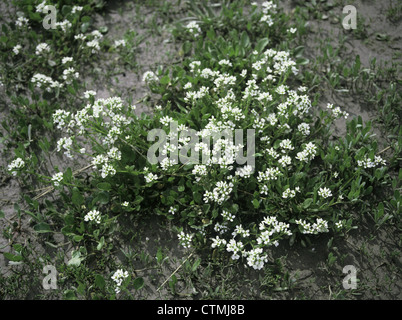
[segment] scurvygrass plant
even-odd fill
[[[108,200],[102,211],[92,208],[91,214],[81,211],[79,220],[102,226],[102,216],[107,220],[117,216],[136,215],[140,220],[142,215],[157,214],[166,216],[176,227],[178,238],[185,248],[209,248],[228,252],[233,260],[244,259],[249,267],[260,270],[269,259],[269,251],[284,239],[303,239],[327,232],[344,233],[353,228],[352,208],[365,200],[383,180],[386,173],[386,162],[376,154],[376,144],[370,136],[370,126],[363,126],[361,119],[349,121],[346,139],[331,139],[331,127],[335,119],[347,118],[348,113],[329,103],[326,110],[315,110],[303,86],[292,87],[291,81],[298,73],[297,65],[288,52],[267,48],[259,51],[254,49],[248,59],[242,62],[243,69],[231,68],[240,62],[231,59],[191,61],[181,75],[184,86],[168,89],[153,72],[146,72],[144,80],[161,91],[175,90],[185,104],[178,108],[171,101],[156,107],[153,116],[137,115],[135,106],[126,106],[120,98],[97,99],[90,97],[85,107],[77,112],[57,110],[53,117],[54,124],[64,132],[57,149],[68,157],[84,153],[94,170],[91,175],[92,185],[102,189]],[[244,154],[243,148],[248,142],[249,136],[236,143],[229,139],[214,140],[214,144],[203,144],[204,140],[228,130],[247,129],[254,131],[255,152],[246,156],[255,158],[255,165],[238,165],[237,157]],[[158,144],[160,162],[150,161],[149,150],[155,147],[154,138],[150,136],[151,129],[161,129],[167,135]],[[179,163],[176,157],[181,150],[191,150],[199,152],[198,163]],[[191,129],[200,140],[193,143],[186,135]],[[58,185],[63,186],[62,175],[56,177]],[[177,123],[177,130],[172,130],[173,123]],[[220,151],[225,151],[223,156],[217,157]]]

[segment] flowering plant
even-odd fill
[[[375,147],[370,154],[356,147],[363,141],[370,141],[368,135],[369,127],[358,126],[355,119],[347,127],[363,132],[352,144],[346,139],[328,139],[333,121],[342,117],[347,118],[347,113],[331,105],[317,113],[303,86],[291,87],[292,77],[298,74],[297,65],[288,52],[261,48],[252,50],[247,62],[241,61],[241,70],[238,59],[192,60],[182,69],[180,87],[171,88],[153,72],[145,72],[143,80],[161,92],[176,91],[177,101],[183,101],[183,106],[169,102],[156,108],[153,116],[137,115],[135,106],[125,106],[121,98],[98,99],[90,98],[86,106],[75,113],[57,110],[53,117],[54,123],[66,135],[58,141],[58,149],[71,158],[75,153],[86,154],[94,169],[92,177],[94,184],[106,189],[111,202],[110,213],[163,215],[176,223],[179,240],[185,248],[206,246],[228,252],[234,260],[244,258],[250,267],[261,269],[267,261],[270,246],[277,246],[287,237],[292,243],[297,237],[303,240],[310,234],[316,235],[325,232],[346,232],[353,227],[349,208],[369,195],[385,173],[384,160],[374,155]],[[255,134],[237,141],[219,138],[212,145],[190,139],[186,134],[192,129],[195,137],[206,139],[223,131],[248,128]],[[155,145],[149,132],[153,129],[162,129],[167,138],[159,143],[159,162],[151,161],[148,153]],[[244,156],[243,148],[252,137],[255,146],[247,150],[247,159],[256,159],[250,164],[238,163],[239,154]],[[192,151],[201,153],[194,163],[183,162],[189,155],[190,145]],[[370,158],[374,165],[363,166]],[[183,157],[179,164],[177,156],[180,152]],[[178,130],[171,130],[176,122]]]

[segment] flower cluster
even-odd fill
[[[27,19],[27,18],[23,16],[19,16],[16,21],[15,23],[17,27],[21,27],[19,28],[25,27],[30,28],[29,23],[29,19]]]
[[[346,111],[343,111],[339,108],[341,107],[334,107],[333,104],[329,103],[327,105],[327,109],[329,109],[331,111],[335,118],[337,118],[337,119],[343,116],[346,120],[347,119],[349,115]]]
[[[59,186],[61,182],[63,179],[63,172],[59,172],[57,173],[56,173],[52,176],[52,180],[53,184],[55,187]]]
[[[196,37],[200,35],[202,31],[198,23],[194,21],[190,21],[186,26],[186,29],[193,35]]]
[[[326,232],[328,232],[328,222],[324,220],[321,218],[317,218],[315,223],[312,224],[304,220],[298,219],[300,220],[295,220],[295,223],[301,226],[302,230],[300,231],[304,234],[316,234]]]
[[[191,244],[193,236],[192,234],[186,234],[186,233],[182,231],[178,234],[178,238],[180,242],[180,243],[183,247],[187,249],[191,248]]]
[[[50,51],[50,46],[46,43],[41,43],[36,46],[35,54],[38,55],[42,55],[46,53],[49,53]]]
[[[111,276],[112,280],[116,283],[115,293],[120,293],[121,289],[121,286],[124,280],[129,276],[128,272],[123,270],[124,269],[119,269]]]
[[[92,210],[86,214],[84,218],[84,221],[93,221],[98,224],[100,224],[101,220],[101,213],[97,210]]]
[[[208,191],[205,192],[204,197],[204,202],[207,203],[210,201],[218,202],[216,203],[221,204],[224,202],[230,197],[230,193],[232,192],[233,186],[234,186],[232,182],[222,181],[218,181],[215,188],[214,188],[212,192]]]
[[[153,71],[147,71],[143,74],[142,81],[149,85],[149,84],[160,81],[159,80],[159,79],[155,74]]]
[[[20,158],[18,158],[14,160],[8,165],[8,171],[14,176],[16,176],[18,172],[18,170],[22,169],[25,165],[25,162]]]
[[[363,160],[358,160],[358,166],[366,169],[369,168],[373,168],[379,166],[384,166],[386,165],[386,161],[380,156],[375,155],[374,158],[375,159],[372,159],[366,155],[365,156]]]
[[[318,195],[325,199],[326,198],[330,197],[331,195],[332,197],[332,193],[330,189],[326,187],[322,188],[321,187],[318,191]]]
[[[13,47],[13,52],[16,56],[17,55],[19,54],[21,49],[22,49],[22,46],[19,44],[18,44]]]
[[[78,79],[79,77],[79,73],[75,71],[76,70],[72,67],[69,67],[63,71],[63,73],[62,77],[66,84],[70,84],[71,83],[73,79]]]
[[[50,77],[40,73],[37,73],[32,77],[31,82],[36,85],[36,87],[40,88],[44,87],[47,92],[50,92],[56,88],[60,88],[62,87],[62,83],[61,83],[56,80],[54,80]]]

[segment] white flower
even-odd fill
[[[102,167],[101,172],[101,176],[102,178],[106,178],[108,176],[114,176],[116,173],[116,169],[111,165],[107,163],[105,163]]]
[[[249,251],[244,254],[247,256],[247,264],[251,267],[253,267],[253,269],[258,270],[262,269],[264,265],[268,260],[267,256],[266,254],[262,254],[264,249],[260,248],[256,248]]]
[[[83,95],[84,95],[84,98],[89,99],[91,97],[96,95],[96,92],[92,90],[89,90],[85,91]]]
[[[247,165],[242,168],[238,168],[235,174],[241,176],[239,177],[249,178],[254,172],[254,167],[250,165]]]
[[[233,252],[231,259],[236,260],[240,258],[239,252],[240,253],[241,253],[243,249],[244,246],[242,242],[241,241],[237,242],[236,241],[235,239],[231,239],[227,245],[226,246],[226,250],[229,252]]]
[[[201,33],[201,29],[198,24],[198,23],[194,21],[190,21],[186,26],[187,30],[188,30],[196,37],[200,35]]]
[[[86,35],[85,35],[81,33],[74,36],[75,41],[76,40],[84,40],[86,39]]]
[[[146,71],[143,75],[142,80],[144,82],[147,84],[150,84],[154,82],[158,82],[159,80],[157,76],[156,76],[154,72],[150,71]]]
[[[88,222],[89,221],[93,221],[97,223],[98,224],[100,224],[101,220],[100,212],[96,210],[92,210],[86,214],[84,218],[84,221]]]
[[[119,40],[115,40],[114,42],[114,45],[116,48],[121,46],[124,47],[126,46],[126,41],[123,39]]]
[[[36,12],[43,13],[45,13],[44,8],[45,10],[46,5],[46,1],[41,2],[39,5],[36,6]]]
[[[332,193],[330,189],[325,187],[324,188],[320,188],[318,192],[318,195],[324,198],[328,198],[328,197],[332,196]]]
[[[84,9],[83,8],[82,6],[73,6],[72,9],[71,13],[74,14],[78,12],[80,12]]]
[[[78,79],[79,75],[79,73],[75,71],[76,70],[72,67],[69,67],[63,71],[63,73],[62,77],[64,81],[68,84],[70,84],[71,83],[73,79]]]
[[[167,126],[172,122],[175,120],[169,116],[166,115],[166,116],[160,118],[160,121],[162,125]]]
[[[302,134],[306,136],[310,134],[310,126],[306,123],[302,123],[298,125],[298,131],[302,133]]]
[[[178,209],[172,206],[170,207],[168,212],[173,215],[177,212]]]
[[[23,27],[25,26],[30,27],[28,26],[29,20],[26,18],[21,16],[20,18],[19,16],[16,22],[16,26],[19,27]]]
[[[118,269],[111,277],[114,282],[115,282],[117,287],[115,288],[115,292],[118,293],[120,292],[120,288],[122,284],[122,283],[129,275],[129,273],[128,272],[123,270],[124,269]]]
[[[73,142],[71,138],[72,137],[63,137],[57,141],[57,151],[60,152],[62,148],[63,149],[65,150],[64,154],[70,158],[72,158],[71,151],[72,144]]]
[[[285,139],[281,141],[279,145],[282,149],[285,149],[282,151],[288,150],[292,150],[295,148],[292,145],[291,140],[287,139]]]
[[[158,176],[152,173],[149,173],[144,176],[144,177],[147,183],[153,182],[154,181],[158,179]]]
[[[205,192],[204,197],[204,202],[207,204],[209,200],[217,202],[218,204],[222,204],[224,201],[228,200],[232,191],[234,186],[232,182],[220,181],[218,181],[215,188],[214,188],[212,192],[208,191]]]
[[[46,43],[41,43],[37,45],[35,50],[35,54],[38,55],[43,55],[41,54],[46,53],[50,52],[50,46]]]
[[[282,198],[286,199],[287,198],[292,198],[296,196],[296,191],[294,190],[290,190],[292,189],[288,188],[283,192],[282,197]]]
[[[50,92],[53,90],[51,89],[60,88],[63,86],[57,81],[52,79],[52,78],[42,74],[38,73],[36,75],[35,73],[31,80],[32,83],[36,84],[36,87],[40,88],[45,87],[46,91]]]
[[[223,210],[221,216],[222,214],[223,219],[226,221],[233,222],[234,218],[235,218],[235,215],[231,214],[229,211],[225,210]]]
[[[359,160],[357,161],[359,167],[370,168],[377,167],[375,166],[382,165],[380,166],[386,165],[386,161],[379,156],[374,156],[374,160],[370,159],[366,154],[365,157],[364,156],[363,160]]]
[[[201,62],[199,61],[192,61],[189,65],[191,73],[192,72],[194,72],[197,67],[197,69],[201,66]]]
[[[72,23],[71,22],[67,20],[63,20],[62,22],[57,22],[54,24],[58,27],[59,25],[64,33],[65,32],[72,27]]]
[[[277,178],[280,174],[279,168],[277,167],[273,168],[269,168],[264,172],[258,172],[258,176],[257,177],[258,182],[264,182],[272,180],[276,180]]]
[[[227,243],[225,239],[218,238],[220,237],[218,236],[217,236],[211,240],[214,242],[212,242],[211,247],[213,248],[217,247],[219,248],[226,245],[226,243]]]
[[[61,181],[63,180],[63,172],[57,172],[59,173],[55,173],[52,177],[52,181],[54,185],[55,186],[59,186]]]
[[[291,164],[291,157],[286,155],[285,155],[281,157],[278,161],[279,164],[283,167],[284,167]]]
[[[16,177],[17,172],[16,170],[23,168],[25,165],[25,163],[21,158],[17,158],[8,165],[8,171],[10,171],[14,177],[15,175]]]
[[[238,225],[234,228],[236,229],[232,232],[232,236],[234,237],[239,234],[240,235],[243,237],[249,237],[250,233],[250,232],[247,228],[247,230],[242,227],[242,225]]]
[[[191,248],[191,243],[193,235],[184,233],[182,230],[178,235],[179,241],[180,239],[180,243],[185,249]]]
[[[316,234],[324,232],[328,232],[328,222],[320,218],[317,218],[315,223],[312,224],[300,219],[299,220],[295,220],[295,223],[301,226],[302,228],[302,233],[305,234]]]
[[[192,171],[193,174],[199,176],[206,176],[208,174],[206,165],[200,164],[202,165],[195,165],[193,170]]]
[[[63,65],[69,62],[72,62],[73,60],[73,58],[71,57],[63,57],[62,59],[62,63]]]
[[[94,39],[92,40],[87,42],[86,44],[90,49],[91,47],[91,52],[93,53],[97,53],[100,49],[99,41],[98,39]]]
[[[124,207],[128,207],[129,206],[129,202],[128,201],[124,201],[121,205]]]
[[[293,34],[297,31],[297,28],[291,28],[287,30],[289,32]]]
[[[335,225],[337,229],[341,229],[343,226],[343,221],[341,220],[337,222],[336,221]]]
[[[107,154],[110,159],[119,160],[121,160],[121,151],[119,151],[117,147],[112,147],[108,152]]]
[[[218,64],[222,66],[224,66],[222,65],[230,66],[231,68],[232,64],[229,60],[225,59],[223,59],[219,61]]]
[[[13,51],[15,55],[18,55],[19,54],[21,49],[22,49],[22,46],[18,44],[17,45],[13,47]]]

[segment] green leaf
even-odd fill
[[[97,188],[104,191],[108,191],[112,189],[111,184],[106,182],[100,182],[102,183],[98,183]]]
[[[100,192],[94,200],[94,203],[99,202],[101,204],[107,204],[109,202],[110,198],[109,193],[107,192]]]
[[[37,233],[45,233],[52,232],[52,231],[49,224],[45,223],[46,222],[42,222],[37,224],[33,227],[34,229]]]
[[[77,297],[76,296],[73,290],[66,290],[64,293],[64,299],[69,300],[76,300]]]
[[[300,65],[306,65],[310,62],[309,59],[305,58],[298,58],[296,61],[297,64]]]
[[[68,85],[67,88],[68,92],[72,94],[73,95],[75,95],[76,91],[75,90],[72,86]]]
[[[169,76],[168,75],[164,75],[166,76],[161,77],[160,82],[162,85],[167,85],[169,84],[171,80]]]
[[[74,188],[72,194],[72,203],[78,207],[79,207],[84,203],[84,199],[80,192],[77,188]]]
[[[23,260],[23,257],[20,255],[15,255],[7,252],[3,252],[4,257],[11,261],[15,262],[19,262]]]
[[[313,201],[313,200],[312,198],[308,198],[304,200],[303,205],[302,205],[304,209],[307,209],[309,206],[310,208],[310,206]]]
[[[89,16],[84,16],[81,18],[81,22],[86,23],[90,23],[91,21],[91,17]]]
[[[62,10],[61,9],[63,16],[64,14],[64,16],[68,14],[72,11],[72,7],[69,5],[63,5]]]
[[[261,52],[262,52],[269,43],[269,39],[267,38],[263,38],[261,39],[257,42],[257,43],[255,47],[255,50],[260,53]]]
[[[215,40],[216,34],[214,28],[211,27],[207,32],[207,37],[211,40]]]
[[[106,283],[103,276],[98,274],[95,277],[95,285],[100,289],[104,289],[104,288],[106,284]]]
[[[89,27],[90,27],[90,23],[88,22],[86,22],[82,24],[81,27],[81,31],[82,33],[86,33]]]
[[[1,209],[0,211],[0,219],[3,218],[5,218],[5,214]]]
[[[193,272],[197,269],[201,262],[201,258],[198,258],[193,265],[191,271],[192,269],[192,273]]]
[[[255,209],[258,209],[260,205],[260,203],[257,199],[253,199],[252,203]]]
[[[104,236],[102,236],[97,246],[97,250],[101,250],[105,243],[105,241]]]
[[[144,286],[144,282],[143,278],[139,277],[140,278],[136,278],[133,282],[133,285],[134,289],[139,290]]]
[[[243,31],[243,32],[241,36],[241,41],[240,43],[242,48],[248,48],[250,44],[250,40],[248,35],[246,31]]]
[[[191,42],[187,41],[185,42],[184,43],[182,47],[184,54],[188,54],[191,50],[192,49],[192,45]]]
[[[108,27],[107,26],[103,26],[99,28],[99,31],[104,34],[108,32]]]

